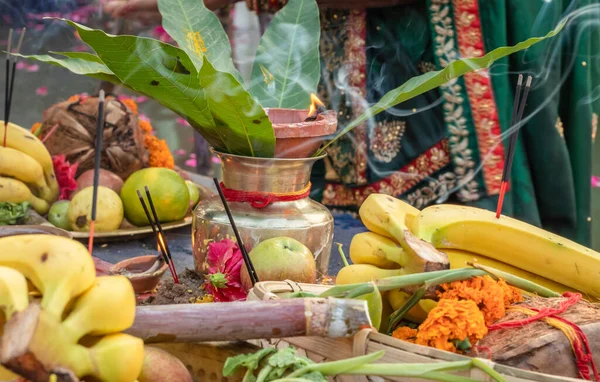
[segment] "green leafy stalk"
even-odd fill
[[[381,358],[386,353],[382,350],[377,352],[357,357],[342,360],[323,363],[316,363],[310,364],[293,372],[286,377],[291,378],[299,377],[310,372],[318,372],[324,375],[338,375],[343,374],[355,368],[375,361]]]
[[[432,279],[439,277],[446,276],[445,280],[457,281],[458,280],[465,280],[474,277],[489,274],[482,270],[467,268],[461,269],[456,269],[428,272],[383,278],[375,281],[374,283],[380,291],[386,291],[420,285]],[[320,294],[319,297],[333,297],[350,298],[373,292],[373,286],[372,282],[359,283],[336,286]]]
[[[253,96],[257,98],[262,106],[268,108],[284,108],[305,109],[310,105],[310,93],[315,93],[320,79],[320,57],[319,50],[320,30],[319,9],[315,0],[290,0],[287,5],[277,12],[260,40],[253,66],[249,90]]]
[[[391,334],[404,316],[406,314],[421,300],[425,293],[427,289],[424,285],[418,289],[400,308],[391,314],[389,318],[388,329],[388,334]]]
[[[483,270],[495,278],[503,278],[508,284],[525,291],[539,295],[539,296],[548,298],[555,297],[561,297],[561,294],[544,287],[533,282],[494,268],[475,263],[468,263],[475,268]]]
[[[338,247],[338,251],[342,259],[344,266],[345,267],[349,266],[349,264],[345,254],[343,250],[343,244],[339,243],[336,243],[337,247]]]
[[[360,116],[349,124],[342,130],[330,141],[314,154],[315,157],[323,154],[328,146],[357,126],[374,116],[392,107],[425,93],[465,74],[471,72],[484,68],[488,68],[497,60],[514,53],[528,48],[533,45],[546,39],[556,35],[562,30],[568,19],[564,19],[558,26],[543,37],[532,37],[511,47],[500,47],[488,53],[481,57],[473,58],[465,58],[451,62],[444,69],[437,71],[429,72],[419,76],[413,77],[400,86],[385,94],[380,101],[368,109]]]

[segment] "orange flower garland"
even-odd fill
[[[501,283],[487,275],[482,277],[475,277],[468,280],[453,282],[449,284],[442,284],[441,288],[445,291],[437,293],[440,299],[461,300],[470,300],[476,303],[483,314],[487,325],[490,325],[504,316],[506,312],[506,308],[515,302],[523,301],[521,293],[514,288],[509,286],[502,280]]]
[[[523,301],[522,293],[518,289],[508,285],[504,280],[495,280],[489,276],[484,276],[440,285],[441,291],[437,293],[440,299],[435,308],[430,311],[425,321],[416,329],[405,327],[399,327],[391,334],[395,338],[417,344],[453,352],[459,352],[454,343],[468,339],[472,345],[483,338],[488,332],[488,326],[504,316],[508,307],[513,303]]]

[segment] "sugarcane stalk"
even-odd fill
[[[300,336],[316,336],[334,338],[352,336],[365,326],[371,326],[367,304],[364,300],[307,298],[305,299],[291,299],[221,303],[168,305],[158,306],[141,306],[136,309],[135,321],[127,333],[143,339],[146,343],[173,342],[232,341],[239,340],[282,338]]]
[[[505,280],[508,284],[525,291],[536,294],[542,297],[550,298],[555,297],[561,297],[561,294],[544,287],[533,282],[508,273],[491,267],[469,262],[468,265],[469,265],[477,269],[483,270],[496,279],[500,278]]]

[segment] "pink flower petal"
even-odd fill
[[[600,176],[592,176],[591,179],[591,183],[592,187],[596,188],[600,187]]]
[[[28,66],[26,62],[20,61],[19,61],[16,66],[17,71],[18,70],[22,70],[27,68]]]
[[[185,164],[186,166],[193,167],[195,168],[197,163],[196,159],[195,158],[191,158],[187,160],[186,159]]]
[[[211,162],[214,164],[220,164],[221,162],[220,158],[219,158],[215,156],[214,156],[211,158]]]
[[[196,154],[195,153],[191,153],[193,154],[190,154],[190,158],[194,158],[195,159],[196,158]]]
[[[177,119],[176,117],[176,122],[181,125],[184,126],[190,126],[190,125],[184,118],[178,117]]]
[[[25,69],[29,72],[38,72],[39,70],[39,65],[35,64],[33,64],[29,66]]]
[[[48,90],[46,86],[43,86],[36,89],[36,94],[39,96],[46,96],[48,94]]]
[[[178,149],[180,150],[176,150],[175,153],[177,155],[182,155],[186,154],[186,151],[182,149]]]
[[[148,117],[144,114],[139,114],[138,118],[141,120],[148,122],[150,122],[150,118]]]
[[[148,97],[144,96],[140,96],[135,99],[136,104],[137,103],[143,103],[147,101],[148,99]]]

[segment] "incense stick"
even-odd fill
[[[10,87],[10,57],[13,28],[9,29],[9,34],[7,46],[6,60],[5,85],[5,89],[4,112],[4,133],[3,146],[6,147],[6,137],[7,133],[9,101]]]
[[[158,247],[163,259],[168,266],[173,279],[175,283],[179,283],[176,273],[174,265],[169,259],[164,245],[163,240],[161,240],[159,236],[160,234],[156,227],[148,209],[141,193],[138,189],[137,194],[144,211],[151,226],[153,232],[156,236]]]
[[[104,121],[104,102],[105,94],[103,90],[101,90],[99,96],[99,100],[97,118],[95,150],[94,175],[92,209],[90,228],[90,233],[88,245],[88,249],[91,255],[92,254],[95,229],[95,223],[97,207],[97,197],[99,181],[99,173],[101,158],[102,144]]]
[[[18,59],[17,57],[14,58],[10,74],[10,84],[8,81],[9,75],[8,75],[10,55],[10,39],[12,39],[12,28],[9,34],[9,49],[7,52],[7,63],[6,67],[7,71],[6,77],[7,81],[6,89],[5,112],[5,123],[4,121],[5,129],[3,142],[3,146],[6,147],[7,141],[7,127],[10,120],[10,110],[11,112],[13,94],[15,77],[16,70],[16,66]],[[23,28],[20,36],[16,51],[16,54],[20,52],[26,29],[27,28]]]
[[[222,202],[237,240],[238,246],[242,254],[247,270],[249,274],[252,285],[259,282],[258,277],[250,258],[244,245],[238,230],[236,226],[232,215],[227,201],[220,186],[219,182],[216,178],[212,178],[215,184]]]
[[[159,232],[159,236],[158,240],[162,241],[163,244],[170,263],[174,263],[173,262],[169,247],[157,214],[155,209],[151,195],[149,190],[147,186],[144,187],[149,205],[153,215],[156,226]],[[175,282],[179,284],[178,276],[174,264],[173,265],[173,270],[175,278]]]
[[[511,134],[504,164],[501,187],[496,212],[496,218],[500,219],[504,199],[511,173],[512,165],[517,144],[517,140],[520,127],[519,125],[522,119],[532,81],[532,76],[528,76],[527,81],[523,90],[523,95],[520,99],[523,79],[523,75],[521,74],[518,79],[513,106],[513,111],[511,121],[511,128],[515,129]]]

